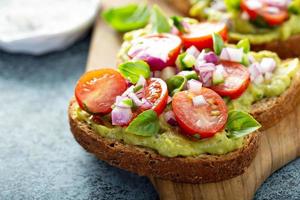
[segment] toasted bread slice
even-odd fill
[[[256,51],[267,50],[275,52],[279,55],[279,57],[283,59],[296,57],[300,57],[300,44],[299,46],[300,40],[300,34],[298,34],[290,37],[286,40],[279,40],[267,43],[255,45],[256,44],[251,44],[251,49],[252,51]],[[191,8],[192,4],[191,5],[191,0],[164,0],[168,2],[185,15],[189,15],[189,9]],[[228,42],[235,43],[238,41],[231,40]]]
[[[300,72],[297,72],[297,73],[292,80],[291,84],[287,90],[279,96],[270,98],[265,98],[252,105],[251,112],[250,112],[257,121],[261,123],[262,127],[262,130],[266,130],[266,129],[271,127],[277,123],[282,119],[290,112],[291,112],[300,101]]]
[[[73,103],[76,101],[72,100],[68,111],[71,130],[78,143],[89,152],[94,154],[100,159],[105,161],[111,165],[133,172],[143,176],[155,177],[179,182],[192,183],[200,183],[215,182],[229,179],[242,174],[251,163],[255,156],[258,148],[259,140],[259,132],[252,133],[245,139],[244,146],[240,149],[234,151],[224,155],[201,155],[194,157],[165,157],[148,148],[125,144],[124,142],[111,139],[105,138],[94,132],[88,124],[77,119]]]

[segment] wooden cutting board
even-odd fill
[[[238,200],[247,200],[252,199],[256,191],[266,178],[272,174],[276,170],[298,157],[300,154],[300,104],[295,110],[279,123],[275,126],[263,132],[261,142],[258,153],[251,165],[244,174],[235,178],[221,182],[205,184],[189,184],[175,183],[170,181],[162,180],[155,178],[149,177],[154,186],[159,194],[161,199],[168,199],[172,200],[187,199],[219,200],[223,199]],[[122,36],[109,27],[99,18],[95,25],[87,65],[87,70],[105,67],[116,67],[116,55],[120,47],[122,40]],[[107,0],[103,3],[104,8],[125,4],[129,2],[143,2],[138,0]],[[152,0],[148,3],[156,3],[169,15],[178,14],[162,1],[156,0]]]

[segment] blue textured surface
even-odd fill
[[[87,56],[89,37],[67,50],[39,57],[9,54],[0,52],[0,103],[1,107],[0,114],[0,199],[142,199],[158,199],[157,194],[147,179],[109,166],[86,152],[77,144],[70,133],[67,118],[67,108],[68,102],[72,95],[75,82],[83,72]],[[300,199],[300,158],[272,175],[259,190],[256,195],[256,199]]]

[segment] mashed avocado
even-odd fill
[[[267,51],[262,51],[257,53],[251,52],[253,56],[257,61],[261,61],[262,58],[266,57],[270,57],[275,59],[277,63],[277,66],[273,73],[272,77],[268,80],[264,80],[264,82],[259,84],[251,83],[248,88],[241,97],[235,100],[230,101],[228,105],[230,109],[236,109],[245,111],[249,112],[251,108],[251,105],[257,101],[261,100],[262,98],[275,97],[281,95],[290,85],[292,79],[300,69],[299,59],[291,59],[282,61],[278,58],[277,54]]]
[[[126,144],[130,144],[145,147],[150,148],[157,151],[161,155],[169,157],[184,156],[197,156],[203,154],[208,154],[221,155],[235,150],[242,147],[243,145],[244,138],[240,138],[236,139],[227,137],[226,132],[217,133],[214,137],[206,139],[198,140],[198,141],[189,139],[179,133],[177,128],[173,128],[168,125],[162,117],[160,117],[160,123],[161,129],[160,133],[154,136],[147,137],[139,136],[130,133],[125,131],[125,128],[119,127],[112,127],[107,121],[105,126],[94,123],[90,118],[89,114],[79,108],[77,104],[73,104],[73,108],[76,115],[75,117],[79,120],[84,121],[90,125],[95,132],[103,137],[107,138],[114,139],[125,142]]]
[[[286,40],[291,36],[300,33],[300,17],[299,13],[290,13],[290,18],[281,25],[277,27],[264,28],[258,27],[253,24],[248,20],[241,17],[241,13],[235,10],[227,11],[221,11],[211,8],[211,0],[201,0],[194,4],[190,11],[191,16],[199,17],[203,19],[204,18],[210,21],[227,21],[229,25],[230,30],[229,37],[233,40],[237,41],[246,38],[248,38],[252,44],[258,44],[267,43],[276,40]]]

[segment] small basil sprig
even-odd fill
[[[300,14],[300,0],[294,0],[290,2],[288,7],[288,11],[291,13],[293,13],[297,15]]]
[[[216,54],[219,55],[221,54],[222,50],[224,47],[224,42],[221,36],[217,33],[213,33],[212,35],[213,39],[213,49]]]
[[[237,11],[241,8],[240,7],[241,0],[224,0],[225,5],[228,11]]]
[[[172,96],[176,93],[184,89],[185,86],[187,82],[187,79],[183,76],[179,75],[175,75],[177,76],[174,76],[166,80],[167,85],[168,89],[170,95]]]
[[[183,18],[178,16],[172,16],[171,18],[175,27],[182,33],[185,33],[189,31],[187,30],[186,29],[183,25],[182,22],[183,22]]]
[[[134,84],[137,83],[140,77],[141,76],[142,76],[147,79],[148,78],[150,77],[150,68],[148,64],[145,62],[140,60],[138,61],[130,61],[120,64],[118,70],[119,68],[120,73],[132,83]]]
[[[125,131],[136,135],[143,136],[152,136],[158,133],[160,129],[159,119],[156,112],[150,109],[150,110],[145,111],[138,115],[129,125],[126,129]]]
[[[125,6],[114,8],[109,9],[103,12],[102,16],[106,22],[112,26],[112,27],[118,31],[122,32],[126,32],[140,28],[144,27],[149,21],[150,15],[150,11],[149,7],[145,4],[130,4]]]
[[[161,33],[170,32],[171,30],[171,25],[170,25],[168,17],[165,16],[160,8],[156,5],[154,5],[152,10],[151,17],[152,32],[157,33]]]
[[[261,126],[251,115],[245,112],[233,110],[228,113],[228,118],[226,126],[226,130],[228,133],[228,137],[233,138],[239,138],[251,133],[259,129]]]
[[[244,53],[248,53],[250,50],[250,43],[248,38],[244,39],[243,39],[238,42],[236,46],[238,47],[236,48],[242,48],[244,52]]]

